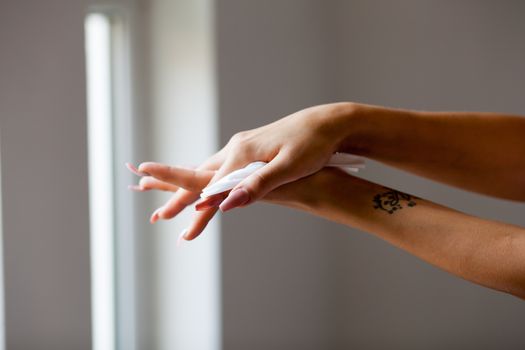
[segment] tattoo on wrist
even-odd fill
[[[382,210],[392,214],[396,211],[404,208],[405,207],[413,207],[417,204],[416,201],[418,198],[405,193],[390,189],[387,189],[387,191],[376,194],[373,198],[373,207],[376,209]]]

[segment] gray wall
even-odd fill
[[[298,212],[262,204],[223,215],[222,234],[224,349],[319,349],[338,344],[340,321],[340,276],[332,270],[338,264],[339,246],[346,244],[345,229]],[[223,144],[236,131],[252,128],[271,121],[306,106],[330,101],[336,92],[331,75],[332,64],[330,31],[325,30],[330,23],[331,7],[324,5],[322,1],[222,1],[218,2],[218,42],[220,131]]]
[[[293,1],[219,0],[217,22],[221,141],[225,143],[234,132],[264,124],[306,106],[331,101],[348,100],[408,108],[500,111],[525,114],[525,45],[523,40],[525,4],[518,1],[339,1]],[[257,203],[251,207],[223,215],[223,320],[225,349],[316,349],[320,348],[397,349],[463,349],[524,348],[525,304],[515,298],[474,285],[439,270],[371,236],[290,210]],[[490,199],[446,187],[371,162],[363,177],[398,188],[470,213],[522,225],[524,205]]]
[[[252,128],[309,105],[338,100],[350,100],[410,108],[495,110],[525,114],[525,57],[523,3],[518,1],[391,1],[269,0],[217,0],[217,34],[222,144],[237,130]],[[222,216],[224,349],[397,348],[519,349],[524,347],[525,306],[518,299],[470,284],[445,273],[369,235],[286,209],[260,204]],[[84,0],[16,1],[0,1],[0,117],[7,339],[8,349],[90,349],[89,268],[89,244],[83,41]],[[523,205],[488,199],[438,185],[371,163],[363,176],[472,213],[523,225]]]
[[[84,1],[57,0],[39,1],[0,1],[0,122],[2,161],[2,179],[7,349],[90,349],[90,312],[88,186],[87,172],[85,86],[83,32]]]

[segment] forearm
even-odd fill
[[[373,234],[409,252],[434,265],[470,281],[495,289],[507,292],[525,299],[525,230],[515,226],[493,222],[470,216],[424,200],[408,196],[400,199],[398,203],[389,201],[387,197],[399,194],[383,187],[348,175],[338,170],[325,170],[308,184],[309,191],[303,190],[299,200],[295,201],[294,206],[314,214]]]
[[[395,167],[438,181],[476,192],[498,197],[521,201],[525,201],[525,118],[520,117],[487,113],[423,112],[390,109],[363,105],[354,105],[347,117],[341,118],[341,129],[347,130],[348,134],[342,142],[341,148],[345,151],[359,154]]]

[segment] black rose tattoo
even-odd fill
[[[396,211],[404,208],[405,207],[413,207],[417,204],[416,201],[417,197],[411,196],[411,195],[394,190],[390,189],[384,192],[377,194],[373,197],[373,202],[374,208],[388,212],[389,214],[393,214]]]

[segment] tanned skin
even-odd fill
[[[267,165],[243,181],[230,192],[211,197],[196,204],[198,212],[183,238],[191,240],[198,236],[218,210],[226,211],[262,200],[302,210],[370,233],[432,264],[469,281],[525,299],[525,228],[475,217],[350,175],[340,170],[322,167],[334,152],[354,153],[430,179],[489,196],[525,202],[525,118],[495,113],[409,111],[351,103],[335,103],[308,108],[256,129],[236,134],[224,148],[195,170],[150,162],[139,165],[139,171],[147,173],[135,190],[155,189],[175,191],[173,197],[153,214],[151,221],[171,218],[196,201],[202,188],[234,170],[254,161],[267,161]]]

